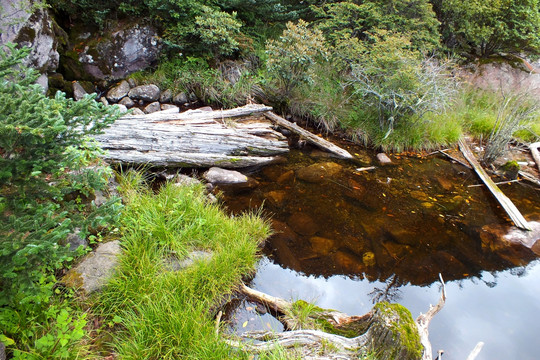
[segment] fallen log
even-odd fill
[[[531,152],[533,158],[540,172],[540,153],[538,149],[540,148],[540,142],[536,142],[529,145],[529,148]]]
[[[253,112],[267,111],[268,107],[258,106],[247,106],[242,108],[220,111],[193,111],[189,113],[164,113],[121,117],[102,134],[95,137],[103,149],[107,151],[104,158],[113,163],[146,164],[154,166],[191,167],[207,167],[216,166],[228,168],[239,168],[270,163],[275,160],[277,156],[289,152],[287,139],[280,133],[272,129],[272,123],[261,116],[251,116]]]
[[[459,141],[459,147],[464,156],[474,169],[477,174],[496,199],[506,212],[517,227],[526,230],[531,230],[531,229],[527,221],[512,202],[495,184],[481,166],[465,142],[461,138]]]
[[[304,138],[309,142],[314,145],[341,158],[348,159],[352,159],[353,157],[350,153],[334,144],[316,135],[281,117],[270,111],[263,113],[266,117],[278,125],[291,131],[299,135]]]

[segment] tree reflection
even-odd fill
[[[381,288],[376,287],[368,294],[370,297],[373,304],[383,301],[391,302],[391,303],[399,301],[402,297],[402,292],[399,288],[402,284],[398,277],[394,274],[385,281],[386,286]]]

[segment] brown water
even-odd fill
[[[540,334],[539,292],[533,296],[519,286],[520,281],[535,284],[528,287],[539,291],[540,273],[536,263],[534,254],[525,248],[501,243],[500,236],[508,231],[511,224],[484,187],[468,187],[480,183],[472,172],[460,165],[436,156],[417,158],[393,156],[393,165],[381,166],[369,171],[356,171],[360,167],[370,166],[375,154],[352,148],[359,161],[350,162],[321,157],[319,152],[293,151],[285,164],[269,166],[250,175],[260,183],[250,190],[225,189],[225,203],[232,213],[263,206],[264,213],[271,217],[276,233],[265,245],[266,260],[262,261],[252,286],[277,296],[302,298],[316,302],[320,306],[338,309],[353,314],[368,312],[374,301],[383,300],[397,301],[409,307],[415,317],[438,299],[438,286],[436,282],[440,272],[449,283],[449,300],[439,320],[433,321],[431,330],[434,347],[447,350],[446,359],[464,359],[477,341],[487,342],[481,359],[538,359],[540,347],[532,337],[533,343],[515,349],[507,342],[520,344],[532,334]],[[501,187],[528,220],[540,220],[540,191],[524,184],[512,184]],[[244,304],[236,310],[237,325],[254,318],[249,325],[277,327],[275,320],[254,317],[249,304]],[[493,330],[501,316],[522,323],[515,326],[507,321],[506,327]],[[500,309],[500,303],[511,303],[513,307]],[[477,314],[487,317],[479,321]],[[533,277],[526,271],[532,268]]]

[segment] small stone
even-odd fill
[[[127,79],[128,85],[129,83],[130,88],[135,88],[137,86],[137,82],[132,78],[128,78],[130,79]]]
[[[142,109],[136,108],[132,108],[131,110],[131,114],[129,115],[145,115],[144,111],[140,110]]]
[[[178,106],[171,104],[161,104],[161,110],[163,111],[167,111],[171,113],[179,112],[179,110],[180,110]]]
[[[197,109],[195,110],[202,111],[210,112],[214,110],[209,106],[205,106]]]
[[[134,100],[141,100],[147,102],[154,102],[159,100],[160,95],[160,91],[159,87],[153,84],[148,85],[144,85],[138,86],[132,89],[128,92],[128,96]]]
[[[363,264],[369,267],[374,266],[376,263],[375,254],[372,252],[367,252],[363,254],[362,258]]]
[[[102,97],[104,96],[100,97],[99,102],[101,102],[103,105],[108,106],[109,104],[108,99],[107,101],[106,97]]]
[[[69,250],[72,251],[76,251],[81,245],[84,249],[85,248],[89,245],[86,239],[79,236],[79,234],[81,230],[80,228],[75,228],[73,232],[67,235],[67,237],[61,241],[59,241],[59,244],[64,246],[69,245]]]
[[[294,172],[293,170],[289,170],[281,175],[277,178],[277,182],[278,184],[282,184],[290,182],[294,180]]]
[[[298,212],[291,215],[288,220],[287,223],[295,232],[301,235],[308,236],[314,235],[319,229],[319,227],[313,220],[310,216],[304,213]]]
[[[425,193],[419,190],[414,190],[410,192],[409,195],[413,198],[420,201],[427,201],[429,200],[429,196]]]
[[[128,111],[127,107],[125,105],[119,104],[114,105],[117,106],[120,111],[120,112],[124,113]]]
[[[86,91],[79,82],[75,81],[72,83],[73,89],[73,98],[77,101],[78,101],[84,98],[85,95],[87,95],[87,93]]]
[[[181,92],[173,97],[173,103],[179,106],[182,106],[189,102],[188,96],[183,92]]]
[[[390,164],[392,163],[391,159],[384,153],[379,153],[376,155],[377,159],[381,165],[385,165]]]
[[[228,170],[216,167],[213,167],[203,174],[203,178],[207,181],[213,184],[248,184],[248,177],[244,175],[237,171],[232,170]]]
[[[127,96],[127,95],[130,90],[130,86],[128,82],[129,81],[122,80],[122,81],[108,91],[106,95],[107,100],[113,103],[115,103],[119,101],[123,98]]]
[[[334,259],[337,267],[346,272],[359,274],[363,273],[366,269],[361,259],[357,256],[349,252],[339,250],[334,255]]]
[[[169,89],[166,90],[161,93],[161,94],[159,98],[159,102],[162,103],[167,103],[171,102],[173,95],[172,96],[172,91]]]
[[[284,201],[286,194],[286,192],[281,190],[277,190],[275,191],[271,191],[266,194],[265,197],[272,205],[278,207],[282,205]]]
[[[201,181],[199,180],[183,174],[178,174],[174,176],[174,183],[180,186],[185,186],[200,185]]]
[[[449,191],[453,189],[454,185],[452,181],[448,178],[447,177],[437,176],[436,179],[440,186],[445,190]]]
[[[317,183],[321,182],[325,180],[325,178],[330,178],[336,175],[342,170],[342,166],[338,164],[331,162],[325,162],[327,163],[316,164],[297,170],[296,173],[297,177],[300,179],[308,182]]]
[[[118,103],[127,107],[125,108],[129,108],[128,109],[133,107],[134,105],[135,107],[135,102],[130,98],[126,96],[127,97],[122,98]]]
[[[313,251],[321,255],[327,255],[333,250],[335,246],[335,242],[334,240],[322,237],[314,236],[316,237],[311,237],[309,240],[311,244]]]
[[[149,104],[143,109],[144,113],[148,114],[160,111],[161,107],[159,102],[156,101]]]

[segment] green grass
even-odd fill
[[[208,203],[202,186],[179,187],[172,184],[166,185],[156,194],[136,186],[136,181],[129,180],[122,183],[126,205],[122,217],[123,234],[122,243],[124,250],[117,273],[104,291],[96,306],[108,319],[122,319],[113,335],[115,352],[123,359],[209,359],[248,358],[247,354],[235,352],[216,335],[214,317],[220,306],[245,274],[254,270],[259,243],[269,235],[269,226],[257,216],[249,214],[232,218],[228,216],[217,206]],[[170,271],[167,259],[175,258],[181,260],[192,250],[204,250],[213,254],[210,259],[197,261],[191,266],[181,271]]]

